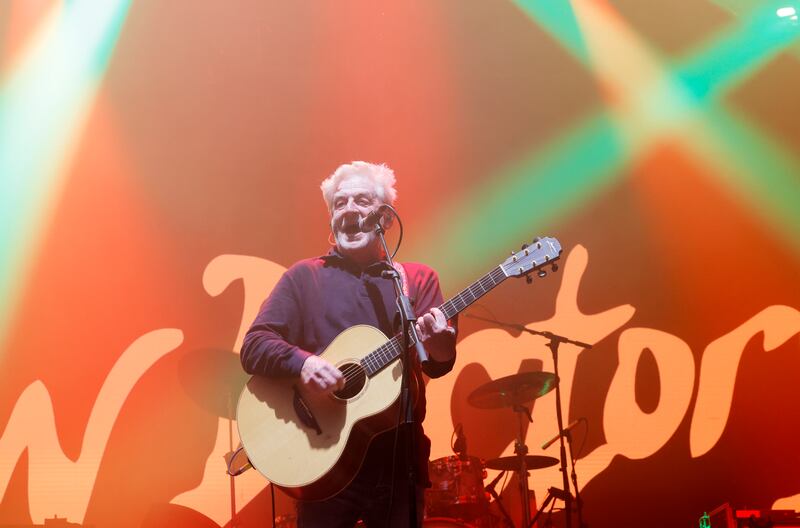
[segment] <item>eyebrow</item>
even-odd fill
[[[359,198],[364,197],[373,198],[377,196],[374,192],[360,192],[356,194],[352,195],[347,195],[346,193],[338,192],[333,195],[334,201],[340,198],[347,196],[351,196],[355,198]]]

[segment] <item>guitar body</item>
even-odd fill
[[[332,496],[347,485],[357,473],[371,438],[379,433],[393,428],[397,422],[397,412],[385,412],[397,408],[401,387],[402,363],[395,361],[371,377],[364,376],[363,384],[350,389],[346,394],[321,395],[304,392],[298,380],[252,376],[241,395],[237,407],[238,431],[251,464],[270,481],[292,497],[305,500],[319,500]],[[365,325],[356,325],[339,334],[321,356],[344,371],[352,371],[365,356],[389,339],[378,329]]]

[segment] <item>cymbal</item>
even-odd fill
[[[475,407],[485,409],[492,409],[523,404],[533,400],[547,393],[555,387],[556,379],[554,374],[547,372],[524,372],[504,377],[488,382],[474,390],[468,397],[469,404]]]
[[[520,459],[516,456],[512,455],[486,461],[485,466],[490,469],[512,471],[520,470]],[[553,466],[559,464],[559,459],[550,456],[534,455],[526,455],[525,460],[527,469],[539,469]]]

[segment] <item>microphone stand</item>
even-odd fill
[[[591,349],[592,345],[567,338],[550,332],[533,330],[522,325],[505,323],[499,321],[472,315],[465,315],[469,317],[489,322],[497,325],[514,329],[521,332],[544,337],[549,340],[547,345],[552,354],[555,379],[556,413],[560,445],[560,470],[562,474],[563,489],[549,488],[546,500],[526,528],[533,526],[553,498],[558,498],[564,501],[566,528],[572,528],[572,504],[574,500],[570,491],[569,476],[567,466],[566,448],[564,438],[570,433],[564,429],[562,412],[560,382],[558,370],[558,348],[561,343],[568,343],[586,349]],[[582,502],[579,498],[576,485],[576,493],[580,528],[583,528],[582,519]],[[578,482],[574,471],[574,459],[573,462],[573,482]]]
[[[382,273],[392,278],[402,325],[403,345],[401,359],[403,367],[401,387],[401,398],[400,411],[403,415],[402,424],[406,425],[406,447],[408,471],[409,528],[418,526],[416,491],[417,473],[416,469],[417,433],[415,424],[413,394],[410,388],[412,373],[410,347],[414,345],[420,365],[427,363],[429,359],[428,355],[417,335],[415,324],[417,319],[408,297],[404,292],[399,274],[395,268],[384,236],[385,231],[381,223],[377,221],[374,230],[380,240],[385,254],[385,259],[390,269]],[[397,211],[387,205],[395,216]]]
[[[569,456],[571,464],[571,473],[570,475],[575,493],[575,499],[577,512],[578,524],[578,528],[584,528],[584,524],[582,514],[583,502],[581,498],[577,481],[577,476],[575,468],[575,461],[572,442],[572,437],[571,430],[566,430],[564,436],[566,437],[569,451]]]

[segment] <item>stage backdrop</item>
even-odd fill
[[[20,0],[0,3],[0,525],[40,524],[55,516],[94,527],[223,526],[232,518],[223,456],[229,449],[228,408],[244,382],[237,355],[243,332],[282,272],[296,260],[326,252],[328,227],[318,183],[342,163],[358,159],[388,163],[396,172],[405,237],[398,259],[428,263],[439,271],[445,296],[452,296],[538,234],[557,237],[565,249],[560,270],[533,281],[509,280],[481,299],[468,313],[562,334],[594,345],[588,351],[566,344],[559,349],[565,419],[586,418],[574,431],[578,478],[590,526],[696,527],[698,516],[726,501],[743,508],[800,507],[797,401],[800,318],[800,50],[796,0],[749,0],[291,1]],[[508,410],[477,410],[465,402],[470,391],[491,379],[523,371],[553,369],[545,340],[462,317],[458,359],[452,374],[429,382],[427,430],[435,458],[450,456],[451,431],[461,423],[472,455],[488,459],[512,453],[517,418]],[[264,526],[271,507],[264,478],[252,470],[236,479],[236,503],[244,526]],[[543,452],[539,446],[556,431],[554,394],[534,401],[526,438],[532,454],[558,456],[557,445]],[[538,503],[560,479],[556,467],[530,473]],[[277,513],[291,513],[293,504],[279,493]],[[511,480],[503,495],[516,501]]]

